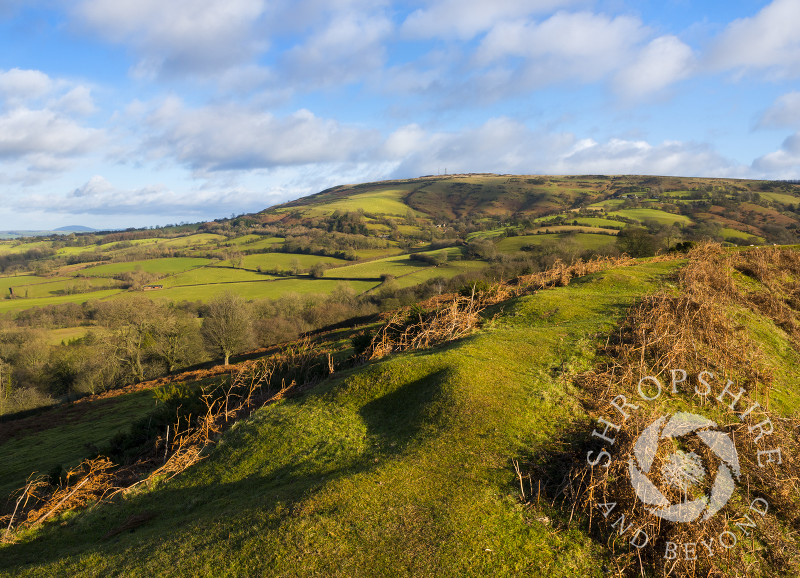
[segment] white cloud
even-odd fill
[[[76,16],[88,27],[109,41],[132,46],[140,58],[133,73],[146,77],[172,72],[210,74],[247,60],[265,47],[265,41],[259,30],[266,7],[265,0],[172,0],[165,2],[158,0],[138,0],[134,2],[111,0],[84,0],[75,9]]]
[[[531,129],[515,120],[507,118],[496,118],[474,128],[452,133],[427,133],[416,124],[400,128],[387,139],[384,149],[387,156],[398,155],[399,159],[394,175],[400,177],[433,174],[446,168],[450,172],[487,172],[529,174],[645,174],[700,176],[743,176],[748,169],[725,159],[708,145],[682,142],[666,142],[654,145],[642,140],[610,139],[604,142],[598,142],[591,139],[579,139],[570,133],[558,133]]]
[[[342,84],[363,78],[365,74],[380,68],[385,60],[385,52],[383,42],[392,30],[393,26],[390,20],[382,15],[372,15],[356,12],[348,12],[335,15],[323,29],[314,33],[302,44],[290,50],[286,55],[286,75],[316,85]]]
[[[239,189],[233,189],[225,191],[201,189],[178,193],[163,185],[157,184],[131,189],[117,187],[102,176],[94,176],[81,186],[64,195],[30,195],[16,203],[19,208],[26,211],[45,210],[52,212],[73,214],[108,215],[128,214],[161,216],[172,215],[217,217],[228,215],[233,208],[236,213],[261,210],[276,200],[274,195]]]
[[[151,133],[143,145],[152,159],[172,158],[184,165],[201,172],[227,170],[248,170],[281,166],[337,162],[356,162],[368,155],[371,148],[381,141],[377,131],[342,124],[334,120],[320,118],[304,108],[281,118],[268,112],[238,105],[211,105],[200,108],[188,108],[178,99],[168,99],[145,120]]]
[[[430,0],[427,7],[416,10],[409,15],[402,26],[402,32],[407,36],[413,38],[436,38],[441,37],[468,40],[490,29],[498,22],[512,20],[576,4],[587,4],[584,0]]]
[[[227,69],[218,75],[215,80],[215,85],[222,93],[246,95],[256,93],[271,82],[275,80],[275,74],[271,69],[257,65],[247,64],[246,65],[236,66]]]
[[[631,65],[620,71],[616,78],[616,90],[624,99],[638,99],[660,91],[674,83],[689,76],[694,65],[694,56],[691,48],[674,36],[662,36],[655,39],[645,46]]]
[[[97,132],[80,126],[68,119],[59,116],[52,111],[18,108],[0,117],[0,157],[10,157],[27,155],[33,153],[47,153],[57,155],[73,155],[85,152],[90,148]]]
[[[749,72],[763,72],[772,77],[795,77],[800,75],[800,36],[796,27],[800,21],[800,3],[796,0],[775,0],[753,17],[734,20],[716,41],[710,52],[710,64],[718,69],[731,69],[740,73]]]
[[[770,176],[770,178],[788,178],[795,179],[800,178],[800,132],[796,132],[785,140],[779,150],[767,154],[757,159],[753,162],[753,168],[758,171]]]
[[[605,15],[586,12],[571,13],[560,12],[541,22],[504,22],[497,25],[486,35],[476,53],[476,59],[481,64],[488,64],[507,57],[525,57],[531,73],[551,81],[574,77],[584,81],[596,80],[618,67],[632,49],[644,36],[646,31],[639,20],[628,16],[609,17]]]
[[[7,183],[13,182],[31,184],[68,169],[76,159],[93,151],[104,141],[104,131],[85,126],[73,117],[86,115],[95,111],[89,88],[59,79],[54,79],[40,71],[14,69],[0,72],[0,181]]]
[[[42,72],[37,70],[25,70],[15,68],[5,71],[0,71],[0,94],[7,103],[13,105],[33,99],[37,99],[49,93],[53,88],[54,84],[50,77]]]
[[[96,107],[89,88],[85,86],[78,86],[73,88],[52,103],[52,107],[67,114],[82,116],[90,115],[96,111]]]
[[[763,128],[800,127],[800,92],[791,92],[779,97],[763,114],[759,120],[757,126]]]
[[[642,42],[650,36],[650,31],[638,18],[622,15],[615,17],[587,12],[559,12],[539,22],[526,20],[506,21],[496,24],[484,37],[473,55],[470,67],[474,72],[461,82],[460,92],[473,94],[479,102],[490,102],[529,92],[542,87],[565,82],[589,84],[611,80],[613,75],[628,66],[639,66],[635,70],[639,73],[664,54],[658,54],[663,41],[641,47]],[[658,78],[652,74],[646,81],[648,90],[654,90],[659,83],[665,86],[666,77]],[[676,68],[680,62],[670,54],[669,66]],[[673,49],[676,43],[669,41],[669,48]],[[679,72],[671,70],[670,75],[674,77]],[[633,72],[623,80],[633,79]]]
[[[589,139],[578,142],[570,151],[563,151],[553,166],[555,173],[572,174],[641,174],[719,177],[741,175],[747,170],[724,158],[707,145],[688,142],[663,142],[655,146],[645,141],[636,141],[621,139],[610,139],[603,143]]]

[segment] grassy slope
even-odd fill
[[[604,247],[614,244],[616,240],[614,236],[606,234],[579,233],[572,235],[568,235],[557,233],[547,233],[536,235],[522,235],[514,237],[507,237],[496,244],[499,251],[509,253],[513,253],[528,245],[538,245],[547,242],[553,243],[561,241],[573,241],[583,248],[588,249],[598,250]]]
[[[0,454],[3,466],[0,470],[0,496],[5,496],[24,485],[31,472],[48,473],[56,466],[61,465],[67,468],[77,465],[90,453],[85,444],[93,444],[100,448],[116,434],[129,429],[130,423],[154,407],[155,401],[152,391],[145,391],[89,404],[85,403],[47,410],[43,414],[25,418],[29,422],[40,422],[44,420],[57,426],[39,432],[0,440]],[[26,425],[9,422],[9,425]]]
[[[208,265],[211,261],[207,259],[195,258],[159,258],[147,260],[105,264],[87,268],[80,272],[82,276],[111,276],[128,271],[142,270],[149,273],[164,274],[173,274],[178,273],[202,266]]]
[[[504,313],[479,334],[442,348],[397,356],[338,376],[302,398],[287,400],[261,411],[229,433],[204,463],[154,491],[129,498],[121,506],[101,508],[39,531],[42,539],[0,549],[0,566],[15,573],[26,568],[31,574],[139,574],[240,575],[267,573],[274,575],[362,575],[391,574],[436,575],[508,575],[520,572],[566,576],[599,574],[606,551],[575,528],[554,530],[546,516],[558,523],[560,514],[544,506],[539,512],[521,509],[509,459],[534,452],[567,423],[583,413],[567,380],[558,374],[588,368],[597,337],[607,331],[636,297],[657,287],[660,276],[676,265],[659,263],[606,272],[591,280],[506,303]],[[102,536],[131,516],[148,510],[159,516],[142,528],[103,541]]]

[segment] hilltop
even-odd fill
[[[796,237],[799,223],[800,185],[790,182],[644,176],[584,176],[564,177],[468,174],[433,177],[336,187],[259,213],[269,222],[358,210],[371,213],[429,219],[441,225],[490,223],[532,227],[561,226],[558,232],[573,231],[596,233],[598,229],[615,231],[630,225],[669,225],[692,229],[722,241],[742,244],[785,241]],[[366,223],[377,229],[380,224],[379,219],[366,215]]]

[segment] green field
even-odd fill
[[[599,208],[608,210],[610,209],[614,209],[620,206],[625,203],[625,199],[607,199],[589,205],[590,208]]]
[[[587,250],[592,249],[596,250],[614,244],[616,240],[615,236],[606,234],[579,233],[567,235],[562,233],[549,233],[551,234],[528,235],[524,236],[508,237],[498,242],[497,245],[498,250],[504,253],[513,253],[521,250],[521,248],[527,245],[536,245],[548,242],[553,243],[564,241],[571,241],[576,243],[583,248]]]
[[[362,293],[376,286],[379,281],[345,281],[304,278],[295,278],[271,280],[268,278],[262,281],[250,281],[235,283],[222,283],[166,288],[161,290],[147,292],[146,295],[153,300],[172,302],[191,301],[207,301],[225,292],[232,291],[248,300],[264,298],[276,299],[287,293],[324,295],[330,293],[340,284],[351,286],[356,293]]]
[[[43,431],[5,440],[0,440],[0,461],[4,465],[0,470],[0,495],[5,496],[12,491],[25,485],[25,481],[32,472],[48,474],[56,466],[71,467],[76,465],[89,454],[86,444],[102,447],[116,434],[128,430],[131,423],[154,408],[155,400],[152,391],[143,391],[101,401],[51,409],[26,419],[31,422],[45,421],[48,425],[59,424]]]
[[[82,253],[93,252],[99,252],[103,249],[96,245],[92,244],[91,245],[79,246],[72,246],[62,247],[56,250],[59,256],[66,256],[77,255]]]
[[[723,238],[727,239],[732,238],[745,239],[749,239],[754,236],[758,243],[762,243],[766,241],[763,237],[755,236],[735,229],[727,228],[723,228],[719,231]]]
[[[611,235],[616,235],[618,230],[600,227],[565,225],[554,225],[550,226],[545,224],[539,229],[551,233],[562,233],[566,232],[587,233],[593,233]]]
[[[386,257],[404,254],[403,250],[395,246],[390,246],[386,248],[356,250],[355,252],[359,259],[364,260]]]
[[[336,200],[319,205],[311,205],[303,210],[305,214],[313,216],[328,215],[336,211],[345,212],[355,212],[362,210],[368,213],[405,216],[410,209],[402,200],[407,191],[400,189],[389,189],[385,190],[377,190],[366,193],[350,195],[346,198]],[[284,210],[295,210],[292,208]]]
[[[405,255],[390,257],[359,264],[343,266],[330,269],[325,272],[325,277],[358,278],[378,278],[384,274],[389,274],[395,277],[420,270],[431,266],[421,261],[415,261],[410,259]]]
[[[52,247],[52,241],[32,241],[25,239],[27,240],[0,241],[0,254],[7,253],[22,253],[37,248],[43,249]]]
[[[471,241],[477,239],[492,239],[504,236],[508,232],[508,228],[504,227],[504,228],[481,231],[478,231],[470,233],[466,236],[466,241]]]
[[[19,297],[30,298],[45,298],[54,296],[83,293],[90,293],[99,290],[103,290],[113,288],[117,286],[118,282],[112,279],[104,278],[94,278],[54,277],[49,279],[45,282],[19,286],[14,288],[15,295]]]
[[[286,272],[290,271],[295,264],[301,269],[307,269],[318,263],[323,263],[329,265],[337,265],[350,263],[348,261],[331,257],[314,255],[286,253],[278,252],[272,252],[260,254],[246,255],[242,257],[242,267],[247,269],[256,270],[260,267],[264,271],[273,269]],[[233,264],[231,261],[223,261],[219,264],[229,266]]]
[[[619,229],[626,226],[626,224],[612,219],[607,219],[599,217],[590,217],[574,216],[567,214],[563,214],[539,218],[535,220],[541,224],[545,224],[549,221],[561,217],[565,218],[567,223],[571,225],[573,222],[577,221],[578,225],[582,225],[590,227],[609,228],[615,228]]]
[[[760,196],[771,201],[777,202],[788,205],[797,205],[800,201],[800,196],[795,196],[788,194],[783,193],[767,192],[759,192]]]
[[[71,340],[84,337],[89,331],[96,331],[96,328],[83,326],[81,327],[74,327],[51,329],[47,330],[47,341],[55,346],[63,342],[68,342]]]
[[[246,236],[236,238],[230,241],[230,244],[239,248],[239,249],[248,251],[253,250],[262,250],[274,248],[282,245],[285,241],[285,239],[280,237],[266,237],[262,235],[244,235]]]
[[[238,282],[247,281],[262,281],[276,278],[271,276],[245,269],[238,269],[229,267],[215,266],[196,267],[197,268],[170,276],[158,282],[165,287],[176,287],[180,286]]]
[[[450,279],[458,275],[478,271],[488,266],[488,263],[480,261],[451,261],[444,265],[434,267],[430,267],[397,278],[392,282],[395,286],[400,288],[411,287],[429,280],[437,278]]]
[[[104,290],[78,294],[39,298],[17,299],[4,299],[0,300],[0,313],[11,313],[35,307],[40,307],[65,303],[83,303],[88,300],[97,299],[105,299],[123,292],[117,288],[111,290]]]
[[[145,260],[104,264],[86,268],[80,271],[80,276],[95,277],[112,277],[121,273],[140,270],[149,273],[167,275],[179,273],[211,263],[209,259],[186,257],[169,257]]]
[[[222,235],[206,233],[200,233],[192,235],[184,236],[171,239],[159,239],[157,243],[164,246],[177,247],[199,246],[203,245],[216,244],[227,240],[227,237]]]
[[[9,288],[13,288],[16,292],[20,288],[27,287],[38,284],[51,282],[53,280],[47,277],[43,277],[27,274],[22,275],[4,276],[0,278],[0,292],[5,293],[9,293]]]
[[[649,220],[657,222],[661,224],[669,225],[676,223],[683,225],[691,224],[691,219],[682,215],[677,215],[656,209],[638,208],[640,209],[625,209],[614,211],[608,214],[629,218],[641,222]]]
[[[696,191],[690,191],[666,191],[660,194],[661,196],[666,197],[684,199],[693,195],[696,194]]]
[[[383,223],[370,223],[368,222],[364,224],[370,232],[380,234],[388,233],[392,230],[391,227]]]

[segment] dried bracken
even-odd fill
[[[378,359],[395,352],[429,347],[465,336],[478,326],[480,319],[480,313],[486,308],[486,300],[476,296],[474,291],[469,297],[453,296],[449,303],[439,304],[429,310],[421,307],[406,308],[396,311],[392,316],[376,333],[364,354],[364,358],[368,360]]]
[[[371,342],[362,355],[364,360],[374,360],[400,351],[426,348],[464,337],[479,327],[482,321],[481,314],[486,308],[514,297],[530,294],[543,289],[568,285],[572,279],[612,268],[630,266],[638,261],[627,256],[617,257],[598,257],[585,261],[579,259],[570,265],[558,259],[547,271],[520,277],[509,282],[499,282],[482,289],[474,287],[469,295],[458,295],[450,294],[438,296],[416,305],[402,308],[394,312],[375,334]],[[667,255],[653,258],[652,261],[677,259],[683,255]]]
[[[34,527],[61,513],[110,500],[139,486],[145,486],[172,478],[203,459],[207,450],[233,422],[249,415],[257,409],[282,398],[299,388],[311,386],[315,380],[330,373],[333,365],[329,352],[317,349],[307,340],[238,371],[216,387],[204,390],[202,397],[205,407],[204,415],[181,418],[153,443],[152,450],[131,465],[119,466],[105,457],[86,460],[65,475],[61,484],[54,486],[44,475],[33,479],[14,495],[13,510],[0,518],[3,529],[2,541],[13,541],[15,528]]]
[[[793,347],[800,349],[800,335],[797,330],[800,311],[790,298],[796,294],[800,268],[795,250],[772,248],[730,253],[713,244],[697,247],[679,274],[679,292],[665,291],[645,298],[633,309],[617,333],[609,338],[604,351],[609,362],[580,377],[586,407],[596,418],[610,413],[609,400],[620,394],[633,401],[639,378],[653,374],[669,381],[668,370],[679,367],[692,375],[708,369],[747,388],[740,406],[761,405],[759,412],[771,422],[770,444],[783,452],[782,464],[758,464],[755,451],[739,452],[741,475],[740,489],[718,515],[690,525],[663,521],[647,512],[630,483],[619,483],[630,478],[629,467],[638,437],[647,426],[670,411],[661,400],[630,416],[616,437],[609,466],[590,467],[586,458],[587,443],[579,444],[560,457],[576,464],[565,478],[558,491],[585,513],[590,527],[606,540],[615,555],[618,575],[632,576],[654,571],[663,576],[767,576],[800,571],[800,459],[800,420],[784,418],[769,412],[770,392],[775,380],[772,361],[738,317],[759,312],[787,332]],[[621,513],[625,514],[624,527],[643,528],[652,541],[697,544],[698,556],[667,557],[664,551],[631,548],[612,523]],[[754,512],[748,508],[757,497],[768,502],[771,516],[758,517],[760,527],[735,548],[720,547],[720,535]],[[742,448],[755,448],[759,430],[734,417],[719,427]],[[714,460],[703,445],[687,441],[684,448],[711,464]],[[653,471],[665,468],[670,450],[655,453]],[[684,405],[708,402],[701,396],[690,392],[682,393]],[[616,502],[615,514],[597,524],[606,503]],[[713,556],[702,555],[702,541],[718,543]],[[736,270],[756,280],[759,284],[736,283]],[[681,502],[677,490],[670,503]],[[717,473],[708,471],[710,480]]]

